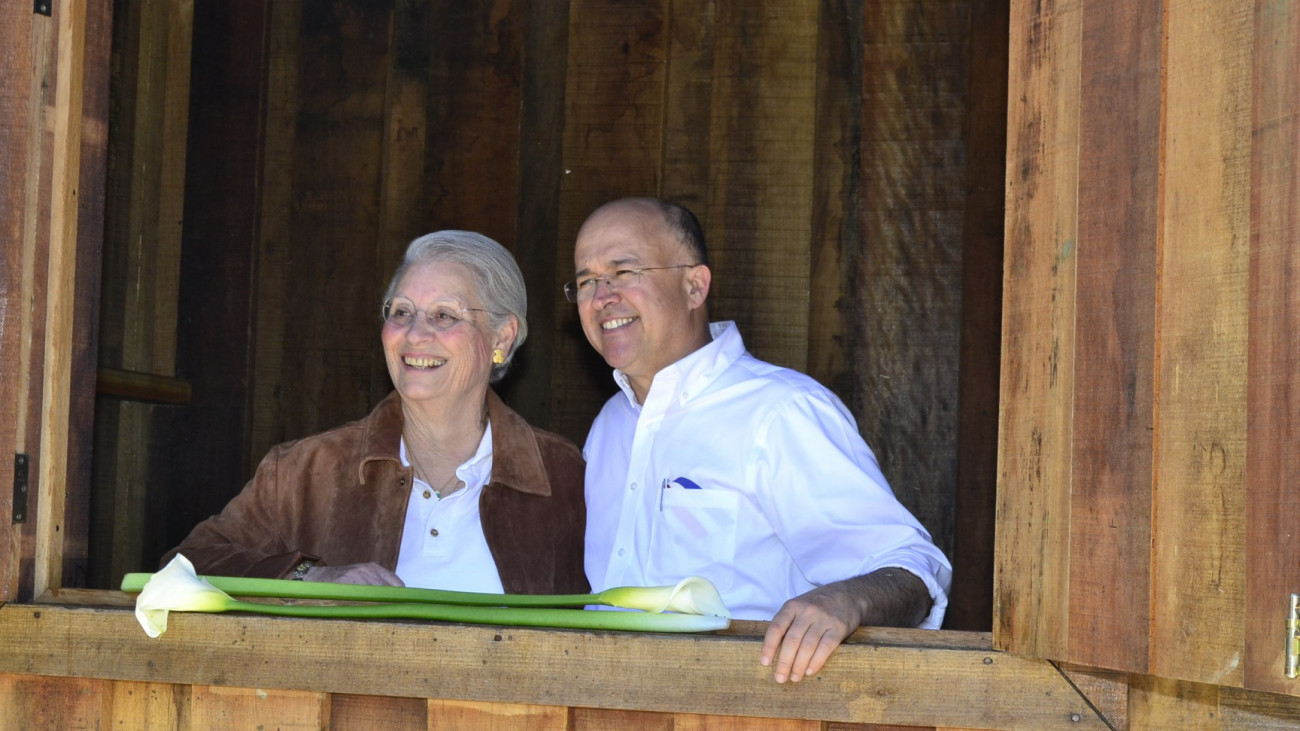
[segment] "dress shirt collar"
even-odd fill
[[[647,396],[647,403],[658,402],[662,399],[688,401],[706,390],[714,381],[744,354],[745,348],[742,338],[733,320],[710,323],[711,342],[659,371],[655,376]],[[629,379],[622,371],[615,369],[614,379],[635,412],[643,408],[637,401]]]

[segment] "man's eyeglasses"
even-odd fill
[[[428,310],[419,310],[411,301],[400,298],[390,298],[383,304],[382,317],[387,324],[403,328],[411,325],[418,314],[423,314],[429,325],[438,330],[445,331],[453,328],[467,318],[469,312],[492,312],[485,309],[456,307],[448,304],[440,305]]]
[[[640,281],[643,273],[651,271],[687,268],[699,265],[693,264],[682,264],[663,267],[621,268],[606,276],[585,276],[577,280],[566,282],[563,287],[566,298],[572,303],[582,303],[590,300],[594,296],[599,284],[604,283],[610,292],[615,292],[636,286]]]

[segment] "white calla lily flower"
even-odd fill
[[[701,615],[730,618],[730,614],[715,586],[708,579],[698,576],[690,576],[671,587],[618,587],[609,589],[596,595],[611,606],[660,613],[667,611],[685,614]]]
[[[135,615],[147,634],[154,639],[166,631],[169,611],[221,612],[229,608],[234,600],[229,596],[198,576],[191,562],[179,554],[160,571],[154,574],[144,586],[136,602]]]

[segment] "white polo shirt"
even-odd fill
[[[935,603],[922,628],[939,628],[946,608],[952,566],[917,520],[895,498],[847,408],[834,394],[806,375],[757,360],[747,353],[734,322],[711,324],[713,342],[656,374],[645,404],[638,404],[625,375],[614,371],[622,392],[610,398],[594,423],[585,445],[587,518],[585,568],[594,592],[615,586],[671,585],[688,575],[700,575],[712,580],[736,619],[770,620],[786,600],[819,586],[889,567],[901,567],[923,579]]]
[[[482,528],[479,504],[483,488],[490,480],[493,461],[491,424],[489,422],[475,455],[456,469],[457,478],[465,482],[465,487],[440,500],[427,483],[417,477],[412,480],[413,488],[409,498],[395,573],[410,587],[503,594],[503,585]],[[404,437],[399,448],[402,465],[410,466]]]

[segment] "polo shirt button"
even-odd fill
[[[625,554],[625,550],[621,548],[618,550],[618,554],[620,557],[624,555]]]
[[[430,530],[430,535],[433,537],[438,537],[439,533],[439,531],[435,528]]]
[[[426,500],[427,499],[431,498],[432,494],[430,490],[426,490],[423,492],[423,496]]]
[[[634,482],[630,484],[630,489],[635,492],[638,488],[638,484]]]

